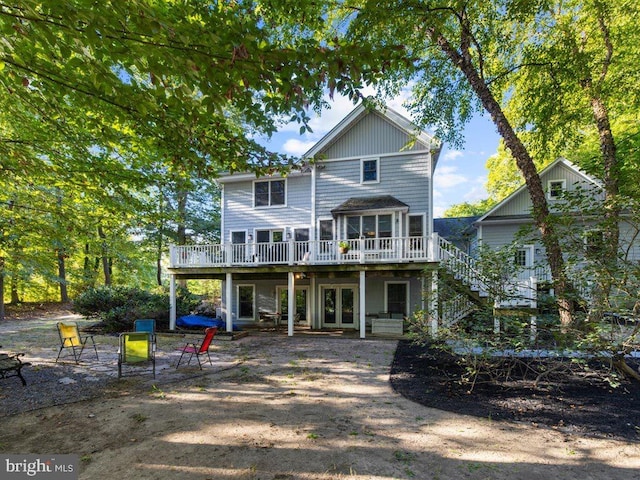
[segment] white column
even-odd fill
[[[366,284],[366,280],[365,271],[363,270],[359,272],[359,312],[360,334],[360,338],[364,339],[366,335]]]
[[[317,284],[316,273],[310,275],[310,277],[309,305],[310,305],[310,329],[320,328],[320,321],[319,323],[320,314],[318,305],[318,301],[316,293],[317,288]]]
[[[177,309],[176,290],[176,286],[175,275],[170,275],[170,322],[169,326],[170,330],[175,330],[176,325]]]
[[[232,305],[232,274],[227,272],[225,283],[225,300],[223,304],[223,310],[226,322],[226,328],[227,332],[233,332],[232,318],[233,320]]]
[[[294,272],[290,271],[288,273],[288,305],[287,309],[288,327],[288,336],[293,336],[294,328],[294,320],[296,303],[295,286]]]

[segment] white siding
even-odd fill
[[[429,208],[429,184],[430,180],[428,160],[427,156],[415,157],[400,156],[402,157],[383,157],[379,159],[380,182],[360,184],[360,159],[331,162],[326,162],[324,169],[319,171],[317,177],[317,216],[324,218],[331,216],[331,210],[350,198],[386,195],[391,195],[410,206],[410,212],[427,212]]]
[[[591,188],[595,192],[595,188],[592,183],[587,183],[585,177],[569,168],[562,163],[559,163],[541,175],[542,185],[546,192],[548,186],[548,182],[554,180],[566,180],[566,191],[574,191],[578,188]],[[504,216],[511,216],[530,215],[532,206],[528,190],[526,188],[521,191],[513,198],[501,207],[496,210],[489,218]],[[549,201],[550,208],[553,209],[553,201]],[[600,193],[596,194],[601,197]]]
[[[370,112],[328,146],[323,152],[326,158],[345,158],[357,156],[373,156],[381,154],[398,152],[405,148],[410,140],[410,136],[376,112]],[[430,147],[417,141],[410,150],[426,150]]]
[[[289,227],[310,227],[311,203],[311,175],[304,176],[293,176],[286,179],[286,207],[253,208],[253,181],[230,183],[224,184],[224,209],[225,229],[222,238],[225,243],[230,239],[230,231],[237,230],[248,230],[250,234],[255,229],[277,229]]]

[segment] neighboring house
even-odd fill
[[[514,263],[519,269],[518,277],[514,279],[511,298],[499,302],[499,306],[507,306],[536,307],[538,295],[541,291],[553,293],[550,287],[551,278],[544,247],[534,226],[531,213],[532,203],[527,189],[523,186],[510,195],[475,222],[478,244],[493,249],[497,249],[519,241],[515,253]],[[540,177],[546,192],[549,208],[552,213],[558,213],[560,204],[567,205],[566,201],[580,191],[582,196],[600,203],[604,198],[604,191],[600,182],[582,171],[568,160],[560,158],[552,163],[540,172]],[[573,255],[586,255],[598,240],[602,242],[602,232],[598,231],[596,225],[598,219],[590,217],[578,208],[564,207],[563,212],[572,218],[574,224],[565,232],[559,231],[561,243],[570,248]],[[633,243],[637,231],[624,221],[620,223],[620,240],[623,245]],[[522,240],[518,234],[525,229],[534,233],[524,237],[529,240]]]
[[[175,327],[175,281],[181,279],[210,278],[223,280],[222,314],[230,332],[233,323],[257,323],[263,317],[280,317],[287,323],[289,335],[293,335],[295,322],[313,329],[342,328],[359,330],[362,338],[370,328],[373,333],[402,333],[402,318],[424,307],[423,290],[428,279],[424,271],[439,264],[439,249],[445,242],[433,235],[432,179],[440,150],[440,143],[391,109],[380,111],[359,105],[305,155],[307,166],[284,177],[277,175],[257,178],[252,174],[223,175],[218,181],[222,191],[221,245],[172,246],[170,254],[172,297],[171,325]]]

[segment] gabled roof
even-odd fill
[[[602,188],[601,182],[587,174],[574,164],[565,158],[558,158],[539,172],[540,177],[541,175],[555,167],[559,164],[563,165],[574,172],[585,180],[585,182],[592,184],[598,188]],[[492,215],[497,211],[510,202],[517,196],[526,189],[526,183],[521,186],[482,216],[475,222],[476,224],[480,223]]]
[[[398,210],[404,212],[408,212],[410,206],[390,195],[383,195],[385,196],[363,197],[356,197],[350,198],[335,208],[331,210],[332,215],[335,216],[346,213],[381,211]]]
[[[437,160],[440,149],[440,144],[433,136],[429,135],[399,113],[388,107],[387,106],[384,110],[365,105],[361,103],[321,139],[309,150],[304,154],[303,158],[312,158],[318,154],[338,139],[362,118],[373,111],[375,111],[410,136],[415,136],[417,141],[424,143],[434,150],[434,160]]]

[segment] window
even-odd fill
[[[254,182],[254,207],[264,207],[285,205],[285,180],[270,180],[266,181],[258,181]]]
[[[408,220],[409,236],[412,237],[422,237],[424,233],[424,219],[423,215],[410,215]]]
[[[408,234],[410,238],[409,243],[410,254],[416,253],[416,255],[420,255],[426,245],[423,237],[424,233],[424,215],[410,215],[408,218]]]
[[[254,318],[254,289],[253,285],[238,285],[238,318]]]
[[[526,266],[527,264],[527,251],[523,249],[519,249],[515,253],[514,263],[518,266]]]
[[[403,316],[407,316],[407,303],[408,283],[394,283],[388,282],[386,285],[386,311],[391,314],[399,314]]]
[[[385,214],[381,215],[348,216],[346,220],[347,239],[358,239],[363,238],[368,241],[365,244],[365,248],[369,249],[376,248],[390,248],[391,244],[389,242],[385,243],[373,241],[374,239],[387,238],[391,238],[393,234],[393,214]]]
[[[556,200],[561,198],[566,188],[566,182],[563,178],[563,180],[552,180],[548,182],[548,200]]]
[[[595,229],[593,230],[589,230],[584,233],[585,253],[587,256],[592,258],[600,256],[603,252],[605,243],[603,231],[601,230]]]
[[[319,240],[331,240],[334,238],[333,231],[333,220],[319,220]]]
[[[231,243],[236,244],[242,244],[246,243],[246,232],[244,231],[232,231],[231,234]]]
[[[524,246],[524,247],[517,249],[514,255],[514,265],[521,267],[531,267],[533,264],[533,246]]]
[[[372,182],[379,182],[378,165],[378,159],[367,159],[361,161],[361,183]]]

